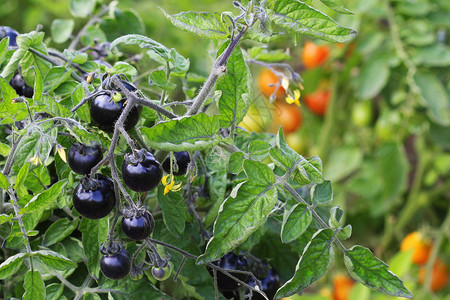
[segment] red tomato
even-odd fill
[[[331,92],[328,90],[318,90],[313,93],[305,96],[304,101],[306,105],[311,111],[317,115],[322,116],[326,113],[326,112],[331,95]]]
[[[328,58],[330,54],[330,47],[327,45],[317,45],[310,41],[306,41],[303,48],[301,56],[303,64],[306,69],[311,69],[324,64]]]
[[[300,109],[296,105],[292,104],[292,105],[284,103],[278,103],[275,105],[274,120],[273,128],[275,132],[280,126],[283,128],[284,135],[295,131],[301,126],[302,122],[302,115]]]

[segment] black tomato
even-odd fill
[[[99,219],[106,216],[111,212],[115,205],[115,200],[114,185],[112,179],[101,174],[97,174],[95,179],[84,177],[75,189],[73,196],[73,205],[79,214],[89,219]]]
[[[280,285],[280,281],[278,273],[272,268],[268,268],[266,271],[265,276],[259,278],[257,274],[255,274],[260,281],[262,290],[267,296],[269,299],[273,299]],[[252,299],[258,300],[265,299],[261,294],[254,292],[253,293]],[[253,277],[250,276],[248,280],[247,284],[253,287],[255,286],[255,282],[253,278]]]
[[[232,270],[249,271],[249,264],[247,258],[243,256],[237,255],[233,253],[228,253],[220,259],[212,263],[226,270]],[[218,287],[220,291],[231,291],[235,290],[239,288],[239,284],[234,280],[224,274],[218,270],[216,273],[217,277]],[[239,279],[246,282],[248,278],[248,275],[230,272],[230,274]],[[207,268],[212,277],[213,276],[213,272],[211,268]]]
[[[133,240],[139,241],[148,238],[152,232],[154,228],[155,222],[153,217],[147,210],[143,214],[137,215],[130,218],[123,217],[121,225],[122,226],[122,230],[127,237]]]
[[[116,253],[108,253],[103,255],[100,261],[100,268],[103,274],[107,277],[111,279],[117,280],[125,278],[130,272],[131,268],[131,261],[129,253],[125,249],[121,249]]]
[[[186,151],[182,151],[180,152],[175,152],[173,153],[174,157],[175,158],[173,162],[178,166],[178,170],[177,171],[173,170],[173,174],[176,175],[182,175],[186,174],[189,162],[190,162],[190,156],[188,152]],[[166,173],[170,173],[170,156],[168,156],[164,161],[162,165],[163,169]]]
[[[19,96],[23,96],[28,98],[32,98],[34,93],[33,88],[32,88],[26,83],[24,79],[20,73],[16,73],[10,81],[10,85],[14,88],[16,92]]]
[[[114,125],[124,109],[126,105],[126,99],[124,96],[119,102],[114,102],[111,95],[104,93],[106,94],[101,94],[94,98],[91,102],[90,108],[90,112],[91,118],[94,124],[104,131],[110,133],[114,131]],[[134,106],[131,110],[124,123],[124,127],[127,131],[133,128],[137,124],[142,108],[141,106]]]
[[[136,154],[136,158],[133,154],[126,155],[122,165],[122,176],[125,184],[131,189],[138,192],[144,192],[149,191],[153,189],[160,183],[163,174],[161,166],[154,156],[143,148]]]
[[[89,174],[92,168],[96,165],[102,160],[103,156],[101,149],[99,145],[93,146],[88,146],[79,143],[75,143],[70,147],[67,160],[70,167],[73,171],[77,173],[82,175]]]
[[[7,26],[0,26],[0,40],[6,37],[9,37],[9,46],[12,47],[17,47],[16,38],[19,34],[17,31]]]

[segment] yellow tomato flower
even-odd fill
[[[289,104],[295,103],[298,106],[300,106],[300,104],[299,100],[301,95],[300,90],[298,90],[298,89],[294,91],[294,96],[293,96],[289,93],[287,97],[286,98],[286,102]]]
[[[67,162],[66,153],[64,148],[61,145],[57,144],[56,146],[57,152],[59,155],[62,161],[63,160],[66,164]]]
[[[180,190],[181,188],[182,183],[176,184],[175,186],[174,176],[170,174],[164,176],[161,181],[163,182],[161,183],[165,186],[164,191],[164,195],[168,193],[170,191],[176,192]]]
[[[37,153],[36,155],[29,159],[31,160],[29,160],[32,164],[37,165],[42,164],[42,162],[39,156],[38,155]]]

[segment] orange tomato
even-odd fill
[[[297,130],[301,126],[303,118],[300,109],[296,105],[292,104],[288,104],[280,102],[275,105],[274,120],[272,127],[272,131],[277,131],[280,125],[283,129],[284,134],[288,134]]]
[[[431,276],[431,290],[436,291],[438,291],[442,289],[447,285],[449,277],[448,269],[446,264],[439,259],[436,259],[436,260],[433,266]],[[418,279],[419,283],[423,284],[425,281],[426,273],[426,269],[425,267],[421,267],[419,271],[419,275]]]
[[[307,95],[304,97],[304,101],[306,105],[311,111],[317,115],[321,116],[325,115],[331,95],[331,92],[328,90],[316,90],[314,93]]]
[[[415,231],[409,234],[404,238],[401,244],[400,251],[408,251],[413,249],[413,255],[412,259],[413,263],[418,264],[423,264],[427,262],[431,252],[432,246],[431,242],[425,240],[420,232]]]
[[[333,300],[347,300],[351,292],[351,290],[354,284],[354,281],[346,275],[342,274],[338,274],[340,275],[336,275],[333,279]]]
[[[265,97],[270,98],[271,95],[275,93],[276,86],[279,82],[278,78],[271,70],[266,68],[261,71],[258,76],[258,82],[257,80],[258,87]],[[285,96],[285,92],[284,88],[280,85],[276,93],[275,94],[276,99],[279,100],[283,99]]]
[[[306,41],[302,50],[301,58],[304,65],[306,69],[311,69],[324,64],[328,58],[330,54],[330,47],[327,45],[317,45],[310,41]]]

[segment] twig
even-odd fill
[[[75,50],[76,47],[81,38],[86,32],[89,27],[97,22],[101,21],[101,17],[106,14],[109,10],[108,6],[103,6],[102,10],[99,13],[92,17],[90,19],[83,27],[73,39],[68,48],[68,50]]]

